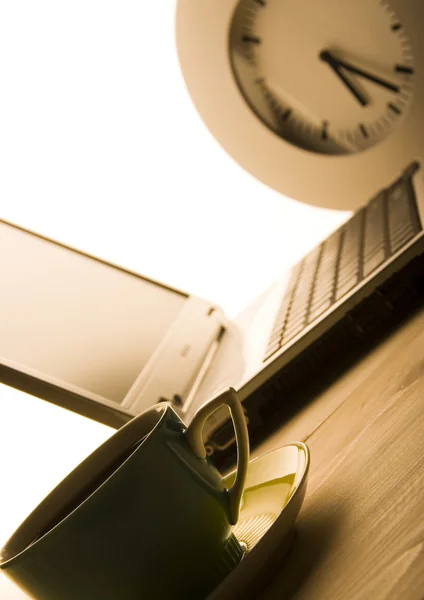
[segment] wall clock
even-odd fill
[[[176,16],[176,42],[182,72],[191,97],[203,121],[228,154],[250,173],[273,189],[300,201],[329,208],[354,209],[363,204],[380,188],[389,183],[413,160],[424,159],[424,79],[421,73],[424,60],[424,2],[418,0],[235,0],[178,0]]]

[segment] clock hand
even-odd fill
[[[400,87],[386,80],[376,76],[368,72],[358,68],[350,64],[343,61],[339,61],[340,65],[349,71],[360,76],[369,80],[387,89],[396,93],[400,93]]]
[[[362,106],[366,107],[369,103],[367,99],[351,82],[343,73],[340,68],[339,62],[327,51],[320,52],[320,59],[327,63],[331,67],[335,73],[346,86]]]
[[[400,92],[400,87],[386,80],[366,71],[355,66],[343,60],[335,58],[331,53],[327,51],[323,51],[320,55],[321,59],[327,62],[331,61],[335,68],[342,68],[355,74],[371,81],[376,84],[381,86],[393,92],[398,93]]]

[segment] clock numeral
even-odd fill
[[[397,114],[401,114],[401,109],[393,103],[389,102],[388,104],[388,108],[394,113]]]
[[[400,23],[396,23],[391,26],[391,30],[395,32],[395,31],[399,31],[402,27],[402,24]]]
[[[243,40],[241,41],[248,43],[259,44],[261,43],[261,39],[259,37],[248,35],[243,35],[241,39]]]
[[[400,65],[396,64],[394,68],[395,72],[400,73],[408,74],[412,74],[414,73],[414,69],[413,68],[406,65]]]
[[[329,122],[324,120],[322,124],[321,137],[323,140],[327,140],[328,138],[328,132]]]
[[[368,130],[366,129],[365,125],[361,123],[360,125],[359,123],[359,128],[364,138],[368,138],[369,136]]]

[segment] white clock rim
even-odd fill
[[[424,121],[424,78],[416,76],[412,103],[402,121],[387,138],[368,150],[355,154],[340,156],[319,155],[293,146],[266,127],[244,100],[233,75],[229,53],[229,32],[233,13],[240,0],[177,0],[175,23],[176,47],[182,75],[193,103],[206,126],[225,151],[244,169],[267,186],[293,199],[319,207],[341,210],[354,210],[365,204],[379,189],[390,184],[413,160],[424,161],[424,131],[420,132]],[[389,4],[404,27],[412,47],[416,73],[421,74],[424,63],[424,36],[420,24],[424,23],[424,3],[419,0],[390,0]],[[216,178],[216,173],[211,170],[211,177]]]

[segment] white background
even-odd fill
[[[173,21],[174,1],[150,2],[127,0],[74,0],[70,2],[16,0],[0,3],[0,217],[220,304],[231,317],[290,265],[347,218],[348,214],[307,207],[272,191],[249,176],[224,153],[201,122],[190,101],[181,78],[174,45]],[[0,506],[0,545],[27,514],[60,479],[113,431],[108,428],[0,385],[0,450],[2,458]],[[0,576],[0,598],[10,600],[26,597]]]

